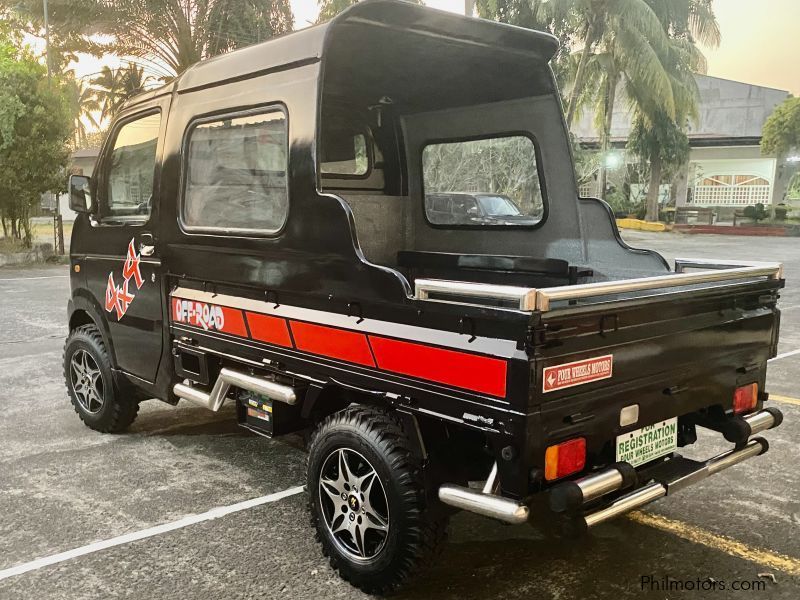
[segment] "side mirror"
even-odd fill
[[[74,174],[69,176],[69,205],[70,209],[78,213],[88,213],[91,207],[90,184],[90,178],[87,176]]]

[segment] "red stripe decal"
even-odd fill
[[[172,307],[172,318],[174,322],[182,323],[208,330],[213,330],[241,337],[248,337],[242,311],[238,309],[179,298],[173,298],[171,303]]]
[[[360,333],[302,322],[290,321],[291,329],[297,349],[328,357],[335,358],[371,367],[375,366],[366,336]]]
[[[368,336],[379,368],[393,372],[500,397],[506,397],[506,361],[482,356],[379,337]]]
[[[255,340],[291,348],[292,344],[286,321],[284,318],[270,316],[258,313],[246,312],[246,317],[252,338]]]

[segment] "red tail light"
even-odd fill
[[[586,455],[586,443],[585,438],[577,438],[555,445],[547,447],[545,455],[545,479],[549,481],[558,479],[580,471],[584,468]]]
[[[754,383],[734,389],[733,409],[735,414],[740,414],[749,412],[753,410],[757,404],[758,392],[758,385]]]

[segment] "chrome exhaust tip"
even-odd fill
[[[731,449],[708,460],[704,463],[699,463],[695,470],[670,479],[666,478],[661,481],[657,481],[615,500],[608,506],[585,514],[582,519],[582,525],[587,529],[643,506],[655,500],[680,490],[684,487],[742,462],[750,458],[763,454],[768,450],[769,446],[766,440],[762,438],[752,438],[744,447]]]
[[[529,507],[513,500],[490,494],[476,491],[460,486],[449,484],[445,484],[439,487],[438,496],[441,502],[450,506],[502,521],[511,524],[523,524],[529,520]]]
[[[231,386],[237,387],[284,403],[292,405],[296,403],[297,397],[295,389],[263,378],[250,375],[226,368],[222,368],[210,393],[183,383],[178,383],[173,386],[173,392],[177,397],[191,401],[215,412],[219,410],[224,402]]]

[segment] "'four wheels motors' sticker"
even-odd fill
[[[135,298],[130,281],[133,280],[137,290],[141,289],[144,282],[140,270],[140,255],[135,252],[134,238],[130,240],[127,251],[126,259],[122,272],[123,282],[121,286],[116,285],[114,280],[113,271],[109,273],[108,278],[105,297],[105,308],[108,313],[116,311],[118,321],[124,316],[128,308]]]

